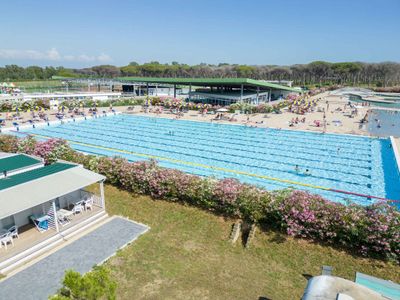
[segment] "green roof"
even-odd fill
[[[25,183],[29,182],[33,180],[43,178],[43,177],[58,173],[71,168],[76,167],[76,165],[63,163],[54,163],[54,164],[46,166],[14,175],[4,178],[0,179],[0,191]]]
[[[25,155],[21,154],[20,154],[16,155],[15,155],[3,158],[0,158],[0,172],[7,171],[7,172],[15,170],[21,169],[35,165],[41,163],[41,160]]]
[[[148,77],[119,77],[118,80],[130,82],[154,83],[167,84],[191,85],[196,86],[233,86],[240,87],[243,83],[243,86],[252,87],[258,87],[266,89],[274,89],[291,91],[295,92],[299,92],[299,90],[286,86],[267,82],[265,81],[246,78],[170,78]]]

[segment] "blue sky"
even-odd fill
[[[216,64],[222,62],[244,64],[274,64],[287,65],[322,60],[335,62],[342,61],[363,61],[367,62],[400,61],[400,0],[287,0],[283,1],[257,0],[162,0],[136,1],[72,0],[62,1],[48,0],[34,1],[15,0],[2,2],[0,22],[0,65],[10,64],[27,65],[81,67],[103,64],[126,65],[132,60],[140,63],[157,60],[162,63],[175,61],[191,64],[204,62]]]

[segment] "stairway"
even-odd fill
[[[99,226],[109,221],[110,219],[107,213],[103,210],[102,210],[92,216],[64,230],[33,246],[28,249],[17,254],[4,261],[0,262],[0,274],[6,275],[10,275],[20,269],[25,267],[25,265],[33,263],[41,259],[50,254],[55,250],[82,236],[95,229]]]

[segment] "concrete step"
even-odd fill
[[[24,268],[28,265],[32,264],[52,253],[55,249],[60,248],[72,241],[84,235],[110,220],[108,214],[103,210],[73,226],[64,230],[57,234],[37,244],[26,250],[21,252],[6,260],[0,263],[0,273],[9,276],[19,270]]]

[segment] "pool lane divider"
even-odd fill
[[[400,202],[400,200],[393,200],[375,196],[351,192],[342,190],[334,189],[322,186],[314,185],[290,180],[284,179],[263,175],[251,173],[219,167],[196,163],[165,157],[135,152],[91,144],[88,143],[78,142],[71,140],[66,140],[72,144],[79,145],[87,147],[95,148],[107,151],[123,153],[151,159],[160,160],[202,168],[226,172],[241,175],[258,178],[289,184],[307,187],[322,190],[356,196],[363,197],[369,199],[375,199],[383,201],[394,202]],[[19,133],[27,135],[31,135],[40,138],[48,139],[53,138],[49,136],[30,133],[18,132]]]

